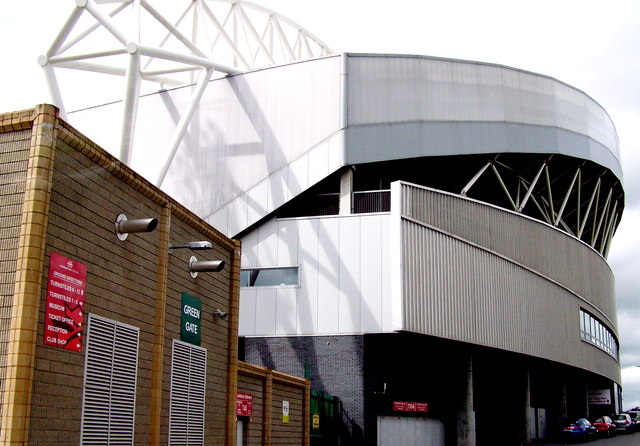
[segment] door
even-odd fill
[[[244,446],[244,436],[245,431],[244,426],[244,420],[238,417],[236,425],[237,426],[236,431],[236,446]]]
[[[378,439],[377,446],[444,446],[444,426],[442,422],[435,419],[412,417],[384,416],[378,417]]]

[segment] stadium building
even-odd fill
[[[163,190],[227,236],[242,240],[240,311],[241,360],[310,379],[312,389],[340,401],[334,417],[314,420],[337,428],[323,435],[342,438],[340,444],[383,444],[512,445],[556,435],[563,419],[614,412],[620,409],[620,363],[613,274],[606,258],[625,204],[617,134],[607,112],[585,93],[548,76],[494,64],[420,56],[329,53],[320,57],[256,69],[229,71],[227,76],[142,96],[135,101],[138,120],[117,140],[121,101],[68,114],[69,121],[105,148],[125,147],[127,162],[155,180]],[[186,123],[175,111],[190,109]]]

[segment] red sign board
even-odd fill
[[[428,404],[425,402],[415,402],[393,401],[393,411],[400,412],[428,412]]]
[[[86,277],[87,270],[86,265],[55,253],[51,253],[47,291],[45,318],[44,343],[48,345],[52,345],[75,351],[80,351],[82,347],[82,336],[84,312]]]
[[[236,408],[236,416],[252,416],[253,404],[253,397],[251,394],[243,393],[237,393]]]

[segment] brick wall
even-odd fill
[[[168,443],[169,407],[172,339],[180,339],[182,291],[202,301],[201,346],[207,349],[207,370],[205,420],[205,444],[224,444],[228,441],[228,395],[232,381],[228,373],[236,356],[233,324],[237,324],[237,314],[231,314],[223,320],[214,317],[214,309],[234,313],[231,307],[233,264],[238,246],[127,168],[59,119],[54,123],[56,139],[45,233],[46,241],[42,263],[32,267],[41,269],[42,285],[40,292],[32,386],[26,424],[28,444],[79,445],[82,412],[85,348],[78,352],[44,344],[44,320],[50,255],[54,252],[87,265],[85,324],[90,313],[138,327],[140,332],[136,389],[135,444],[152,444],[153,419],[154,366],[162,378],[158,443]],[[0,196],[3,206],[0,215],[0,349],[0,372],[4,374],[9,317],[14,295],[15,267],[27,167],[26,160],[33,134],[30,129],[20,130],[0,126]],[[129,218],[157,217],[162,227],[150,233],[132,234],[123,242],[115,234],[115,220],[121,212]],[[188,270],[188,260],[192,254],[200,260],[224,260],[227,266],[220,273],[201,273],[193,279]],[[215,249],[196,253],[186,250],[167,250],[168,244],[179,245],[195,240],[211,241]],[[18,405],[28,402],[18,397]],[[161,360],[155,360],[159,348]]]
[[[275,383],[273,391],[272,406],[272,420],[271,418],[272,431],[271,436],[273,445],[285,446],[286,445],[298,446],[303,443],[302,432],[302,425],[310,421],[304,418],[303,395],[303,389],[295,388],[279,383]],[[283,403],[286,401],[289,405],[289,416],[286,422],[283,416]]]
[[[298,337],[248,338],[244,340],[245,356],[244,360],[255,365],[272,368],[294,376],[305,376],[305,366],[309,370],[311,382],[311,390],[324,392],[339,398],[348,417],[354,425],[362,427],[364,418],[363,385],[364,387],[363,372],[363,336],[307,336]]]
[[[2,209],[0,213],[0,396],[4,390],[7,350],[12,304],[14,291],[18,240],[24,196],[27,162],[31,132],[26,130],[7,133],[0,133],[0,205]],[[2,408],[0,405],[0,417]]]
[[[264,424],[264,378],[253,376],[246,376],[241,374],[238,378],[238,392],[249,394],[253,397],[253,412],[251,417],[242,417],[245,426],[244,441],[244,446],[257,446],[262,445],[263,430]]]
[[[57,253],[87,267],[84,325],[91,314],[139,328],[139,339],[135,402],[135,444],[166,444],[168,440],[173,339],[181,339],[182,293],[186,293],[201,301],[201,347],[207,349],[204,444],[235,445],[235,397],[238,390],[255,394],[255,416],[247,428],[249,444],[308,445],[309,388],[306,380],[245,364],[238,384],[237,340],[240,245],[214,229],[58,118],[56,108],[42,104],[34,110],[0,115],[0,200],[0,381],[8,387],[2,391],[2,444],[77,445],[80,441],[86,350],[86,341],[79,352],[45,344],[46,302],[51,255]],[[117,238],[114,221],[121,212],[129,218],[158,218],[158,228],[151,233],[131,234],[124,241]],[[189,260],[192,255],[199,260],[223,260],[227,266],[218,273],[199,273],[196,279],[189,274]],[[200,240],[211,241],[213,250],[194,252],[170,247]],[[289,423],[282,420],[282,401],[289,401]],[[214,316],[216,309],[228,314],[225,319]]]
[[[250,394],[253,398],[253,414],[251,418],[245,417],[239,417],[245,422],[244,446],[277,445],[289,445],[302,446],[310,444],[309,429],[310,423],[309,416],[309,385],[307,380],[288,375],[265,368],[242,362],[239,364],[238,383],[238,392]],[[283,417],[283,401],[288,402],[289,412],[288,419]]]

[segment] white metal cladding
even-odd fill
[[[509,153],[561,154],[598,163],[622,179],[617,134],[610,118],[602,107],[581,91],[546,76],[492,64],[414,56],[345,54],[245,73],[209,82],[184,138],[172,162],[161,188],[229,236],[235,236],[344,165],[427,156]],[[184,87],[141,97],[135,133],[132,167],[153,181],[167,155],[162,151],[177,125],[179,112],[188,103],[193,87]],[[116,103],[68,114],[70,122],[112,153],[118,153],[118,134],[111,131],[122,103]]]
[[[558,153],[594,161],[612,170],[622,180],[618,142],[614,125],[604,109],[583,92],[549,77],[498,65],[428,57],[393,55],[348,55],[347,112],[349,129],[347,133],[347,162],[351,164],[421,156],[484,153]]]
[[[204,438],[205,391],[206,383],[206,363],[207,353],[206,349],[174,339],[172,347],[169,429],[169,445],[204,445]]]
[[[88,317],[81,431],[81,445],[125,445],[134,443],[135,408],[135,397],[137,374],[139,328],[127,325],[92,314]]]
[[[259,214],[262,219],[270,209],[269,201],[279,206],[344,164],[342,145],[334,138],[340,130],[341,90],[341,58],[337,56],[261,70],[212,81],[208,84],[189,126],[188,131],[174,158],[162,188],[204,219],[238,199],[229,212],[238,214],[246,226],[247,212]],[[138,116],[143,117],[136,124],[131,167],[148,179],[154,180],[166,155],[163,151],[177,124],[178,112],[184,108],[191,94],[192,87],[182,87],[141,97],[138,106]],[[116,153],[120,138],[111,125],[120,114],[121,103],[115,103],[68,114],[70,122],[111,153]],[[241,206],[249,206],[249,211],[245,210]]]
[[[557,282],[585,299],[602,313],[602,317],[615,327],[617,323],[616,316],[614,276],[609,266],[602,256],[585,244],[561,231],[537,220],[484,203],[436,190],[399,182],[401,194],[401,215],[424,223],[447,233],[455,235],[508,258],[512,261],[531,269],[549,279]]]
[[[241,288],[240,335],[257,335],[334,334],[391,331],[391,285],[388,271],[391,265],[389,253],[389,214],[362,214],[358,215],[270,220],[242,237],[242,268],[299,265],[300,287],[287,287]]]

